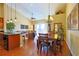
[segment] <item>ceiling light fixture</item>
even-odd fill
[[[6,4],[6,9],[7,7],[6,11],[7,9],[7,23],[9,23],[9,13],[8,4]]]
[[[16,20],[16,2],[15,4],[15,22]]]
[[[31,20],[35,19],[33,16],[33,12],[32,15],[31,19],[33,19]]]
[[[14,22],[12,20],[12,2],[11,4],[11,17],[10,22]]]
[[[50,20],[54,21],[52,20],[54,20],[52,16],[50,16]]]
[[[34,15],[32,11],[32,18],[31,16],[32,21],[35,19],[33,15]],[[32,3],[31,6],[32,8]],[[32,10],[33,12],[33,9]]]
[[[50,0],[49,0],[48,9],[49,13],[48,18],[48,32],[52,31],[51,30],[51,26],[50,15]]]

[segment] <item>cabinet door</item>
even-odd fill
[[[0,46],[3,47],[4,46],[3,35],[4,34],[0,34]]]
[[[14,37],[13,36],[14,40],[13,39],[14,42],[14,48],[19,47],[20,47],[20,35],[13,35]]]
[[[11,36],[13,35],[9,35],[8,38],[8,49],[10,50],[14,48],[14,44],[15,44],[13,40],[15,39]]]
[[[9,49],[13,49],[19,47],[20,47],[20,35],[9,35],[8,37],[9,45]]]
[[[0,18],[0,29],[3,29],[4,25],[4,21],[3,18]]]

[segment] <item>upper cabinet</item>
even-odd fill
[[[3,18],[0,18],[0,29],[3,29],[4,27],[4,22]]]
[[[3,18],[4,16],[4,3],[0,3],[0,17]]]
[[[0,30],[1,32],[4,27],[4,3],[0,3]]]

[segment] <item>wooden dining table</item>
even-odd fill
[[[41,35],[40,37],[39,35],[38,41],[43,42],[47,40],[48,44],[49,42],[52,47],[52,42],[54,42],[55,44],[56,39],[51,35],[52,36],[48,35],[47,38],[45,35]],[[45,39],[45,37],[46,37],[46,38]],[[40,45],[40,44],[39,43],[39,45]]]
[[[37,42],[38,46],[37,44],[38,48],[38,49],[40,52],[41,54],[41,50],[39,49],[42,49],[42,44],[45,42],[47,42],[47,45],[51,47],[50,48],[54,47],[55,42],[56,44],[56,40],[52,35],[48,35],[46,38],[46,35],[40,35],[38,38],[38,44]],[[48,53],[47,52],[47,54],[48,54]]]
[[[56,39],[54,36],[54,35],[49,35],[46,37],[46,35],[41,35],[41,36],[39,36],[38,40],[40,43],[37,43],[39,48],[38,50],[42,48],[40,47],[42,45],[43,42],[47,40],[48,45],[50,43],[50,47],[49,50],[55,54],[57,53],[57,51],[60,51],[61,52],[62,49],[62,44],[60,39]],[[45,37],[46,37],[46,40]],[[40,38],[40,37],[42,37]],[[43,38],[44,38],[44,39]],[[41,43],[42,42],[42,43]],[[40,52],[41,52],[41,51]]]

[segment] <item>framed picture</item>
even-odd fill
[[[71,28],[71,15],[69,15],[67,19],[67,27],[69,31]]]
[[[28,25],[22,25],[21,23],[21,29],[28,29]]]
[[[78,13],[79,15],[78,3],[73,9],[68,17],[67,22],[67,26],[68,30],[79,30],[79,19],[78,15],[79,17]]]
[[[78,30],[79,29],[79,25],[78,12],[78,3],[73,9],[70,15],[70,22],[69,26],[70,24],[70,29],[73,30]]]

